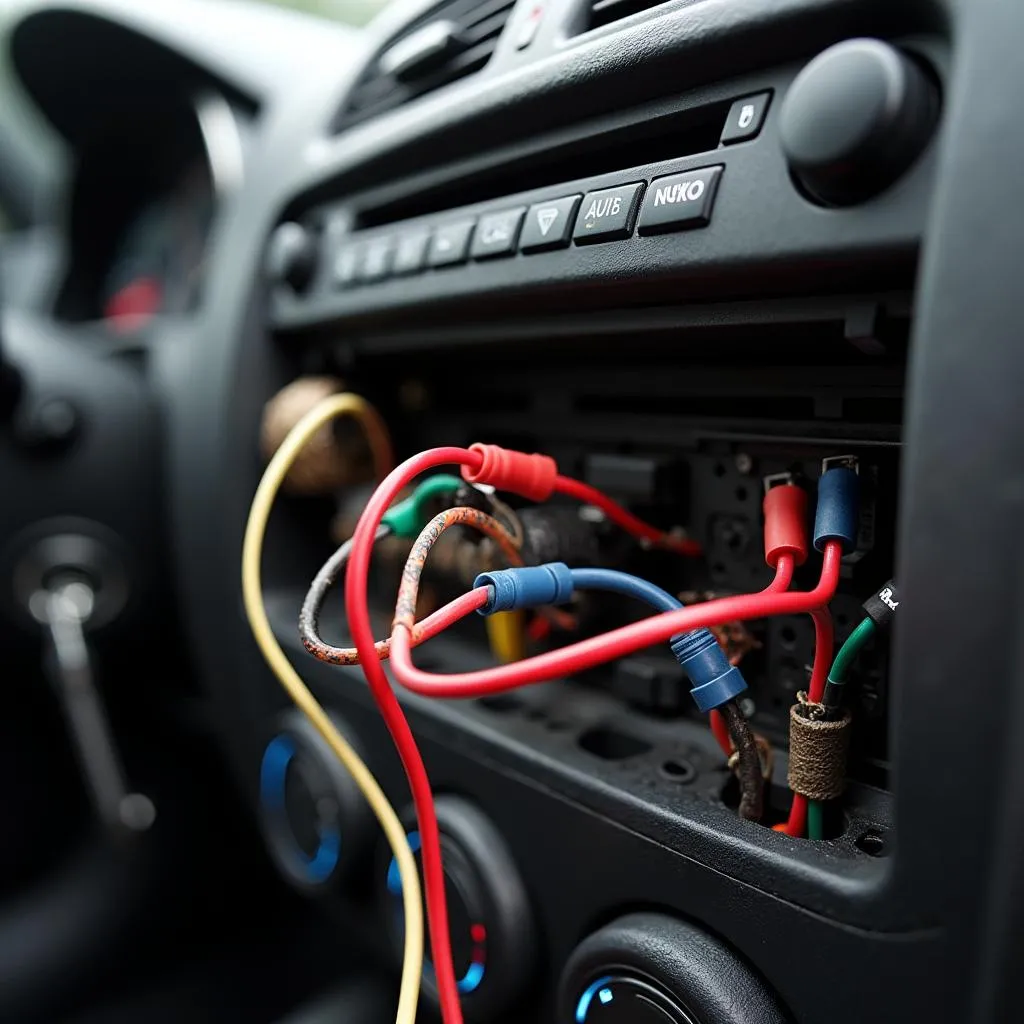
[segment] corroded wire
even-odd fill
[[[354,665],[360,663],[359,655],[355,648],[336,647],[325,642],[319,634],[319,620],[327,594],[338,580],[348,560],[352,546],[351,541],[347,541],[334,552],[317,573],[305,597],[299,616],[299,632],[304,647],[311,655],[327,663],[337,665]],[[438,531],[438,537],[450,526],[459,524],[473,527],[495,540],[510,565],[522,565],[522,560],[512,534],[497,520],[483,512],[469,508],[456,508],[440,514],[427,527],[443,517],[450,517]],[[391,639],[375,642],[375,650],[379,660],[386,660],[390,654]],[[414,647],[427,639],[420,623],[412,626],[412,643]],[[391,534],[389,528],[381,526],[377,531],[375,543]]]
[[[328,644],[319,636],[319,619],[327,594],[337,581],[348,560],[352,546],[351,539],[344,542],[327,560],[315,576],[305,597],[299,616],[299,631],[302,642],[306,650],[315,657],[330,664],[343,665],[359,664],[359,656],[356,648],[340,648]],[[381,661],[387,659],[390,653],[390,638],[374,645]],[[389,535],[390,528],[382,526],[377,529],[376,542]]]
[[[736,773],[740,788],[739,816],[747,820],[758,821],[762,817],[764,780],[760,754],[753,734],[736,701],[730,700],[718,708],[724,719],[736,750],[737,758]]]
[[[522,566],[522,558],[513,537],[505,526],[493,517],[482,511],[468,507],[457,507],[437,514],[424,528],[414,543],[404,566],[396,604],[393,626],[403,625],[415,635],[415,615],[420,581],[425,564],[431,549],[441,535],[452,526],[461,525],[470,526],[494,540],[511,566]]]

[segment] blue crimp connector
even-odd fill
[[[485,586],[490,588],[491,595],[487,604],[478,610],[479,614],[487,616],[495,612],[567,603],[573,595],[574,587],[571,571],[564,563],[554,562],[538,566],[524,567],[495,571],[478,575],[474,581],[474,588]]]
[[[852,455],[823,460],[822,475],[819,481],[813,540],[815,549],[821,552],[828,541],[841,541],[844,554],[856,550],[858,531],[860,486],[857,460]]]
[[[575,588],[605,590],[634,597],[663,612],[683,608],[677,599],[656,585],[622,572],[597,568],[569,569],[564,563],[555,562],[533,567],[520,567],[480,574],[474,581],[474,587],[489,587],[489,601],[478,612],[485,616],[497,612],[565,603],[572,597]],[[671,649],[691,683],[691,694],[700,710],[705,712],[721,706],[747,689],[747,684],[738,668],[731,665],[713,633],[708,628],[700,628],[671,638]]]
[[[675,658],[691,681],[691,695],[701,712],[707,712],[724,704],[747,689],[747,683],[738,668],[731,665],[724,651],[711,631],[704,628],[670,638],[670,645]]]

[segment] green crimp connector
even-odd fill
[[[389,527],[395,536],[407,539],[415,539],[428,521],[423,509],[431,499],[443,494],[452,494],[462,486],[463,482],[459,477],[448,474],[438,474],[427,478],[419,484],[412,495],[388,509],[382,518],[382,525]]]

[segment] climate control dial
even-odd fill
[[[462,798],[443,794],[436,802],[449,911],[452,952],[464,1012],[469,1019],[488,1022],[503,1014],[524,992],[534,968],[535,937],[533,917],[527,895],[511,853],[498,829],[477,807]],[[395,948],[400,950],[403,938],[402,881],[393,856],[387,867],[384,889]],[[426,963],[422,991],[436,1005],[439,998],[432,964]],[[420,853],[420,835],[411,827],[407,837],[415,855]],[[411,813],[404,818],[411,825],[416,819]]]
[[[559,994],[559,1024],[759,1024],[782,1024],[786,1018],[773,993],[734,952],[695,926],[659,913],[638,913],[621,918],[590,936],[573,953],[564,971]]]
[[[259,805],[262,828],[271,856],[283,876],[299,890],[310,893],[322,890],[348,872],[365,855],[373,836],[371,813],[355,783],[324,740],[302,713],[296,710],[285,714],[264,750],[260,765]],[[341,722],[334,720],[340,731],[349,738],[352,732]]]

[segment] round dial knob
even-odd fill
[[[534,925],[527,895],[511,855],[500,833],[483,813],[462,798],[445,795],[436,800],[447,893],[452,950],[458,986],[465,1015],[472,1020],[490,1021],[510,1007],[525,989],[533,969]],[[389,922],[396,949],[400,949],[404,933],[401,877],[393,857],[387,867],[385,886]],[[435,1005],[439,1002],[433,964],[424,964],[423,992]],[[420,848],[420,834],[413,829],[407,834],[411,848],[418,856]],[[413,822],[415,817],[406,815],[406,821]]]
[[[873,39],[854,39],[833,46],[811,61],[792,83],[781,106],[779,128],[782,145],[792,172],[811,198],[825,204],[840,206],[858,203],[884,190],[909,168],[928,142],[937,118],[939,103],[936,87],[919,64],[889,44]]]
[[[657,913],[637,913],[622,918],[591,935],[572,954],[563,974],[559,996],[558,1024],[698,1024],[782,1024],[786,1017],[770,990],[735,953],[693,925]]]
[[[266,256],[266,273],[272,281],[290,286],[294,291],[301,292],[310,284],[315,273],[317,260],[317,244],[315,236],[306,226],[293,222],[285,222],[278,226],[272,234]]]
[[[284,877],[303,892],[322,892],[329,883],[338,880],[366,853],[373,834],[370,812],[353,779],[338,761],[328,745],[300,711],[286,713],[264,751],[261,762],[259,804],[261,822],[271,856]],[[349,737],[351,731],[336,720],[339,729]]]
[[[694,1020],[670,994],[655,984],[627,974],[620,973],[600,977],[591,983],[578,997],[573,1019],[578,1024],[695,1024]]]

